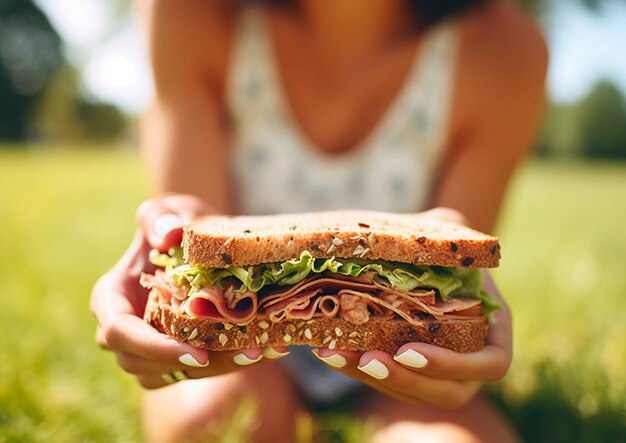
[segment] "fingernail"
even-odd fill
[[[412,349],[408,349],[402,353],[393,357],[395,361],[407,366],[414,368],[424,368],[428,363],[428,359],[423,355]]]
[[[153,229],[156,236],[160,237],[164,237],[170,232],[174,229],[182,227],[184,223],[182,219],[177,215],[169,213],[164,213],[155,218],[153,225]]]
[[[238,353],[240,354],[236,354],[233,358],[234,363],[241,366],[245,366],[250,365],[256,363],[262,359],[264,355],[260,354],[256,359],[252,359],[247,356],[243,353]]]
[[[339,354],[333,354],[329,356],[323,357],[319,355],[319,350],[314,348],[311,352],[318,358],[331,366],[337,368],[341,368],[347,365],[347,361],[343,356]]]
[[[262,349],[262,356],[270,360],[278,359],[286,356],[290,354],[290,351],[288,351],[282,352],[278,351],[272,347],[266,347]]]
[[[388,377],[389,371],[387,367],[381,362],[376,359],[373,359],[364,366],[358,366],[357,368],[363,372],[377,379],[384,379]]]
[[[190,354],[184,354],[178,358],[179,362],[187,366],[194,367],[205,367],[209,366],[209,360],[207,359],[206,363],[202,364],[196,360],[194,356]]]

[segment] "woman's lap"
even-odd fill
[[[222,423],[230,417],[243,399],[252,399],[257,408],[257,421],[252,424],[253,441],[292,442],[297,414],[303,411],[320,410],[319,406],[312,408],[279,362],[269,362],[249,367],[225,376],[182,382],[159,390],[147,392],[144,399],[144,425],[147,441],[158,442],[193,440],[196,436],[218,433]],[[368,388],[364,388],[355,394],[360,399],[356,402],[346,402],[343,396],[339,401],[345,404],[359,404],[353,411],[356,416],[364,418],[374,417],[381,425],[373,437],[372,442],[490,442],[514,442],[518,441],[509,425],[489,403],[479,396],[462,408],[455,410],[444,410],[427,404],[409,405],[382,395]],[[321,409],[336,410],[331,403]]]

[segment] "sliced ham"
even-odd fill
[[[308,299],[306,304],[291,303],[284,309],[284,318],[291,319],[295,319],[308,320],[316,316],[322,316],[335,317],[339,310],[339,300],[337,296],[329,295],[326,295]],[[270,315],[270,319],[274,321],[271,314]]]
[[[203,288],[194,293],[185,301],[181,307],[190,317],[201,317],[221,321],[232,322],[238,324],[245,324],[250,322],[254,317],[257,311],[257,294],[253,292],[249,291],[242,292],[230,291],[230,295],[226,296],[229,290],[224,291],[216,286],[207,288]]]
[[[391,318],[397,315],[416,325],[422,324],[418,314],[427,313],[440,320],[480,315],[481,300],[469,298],[452,298],[445,303],[435,297],[435,291],[430,289],[417,289],[410,291],[400,291],[366,273],[356,277],[325,273],[310,277],[296,284],[265,292],[260,296],[250,291],[241,291],[233,284],[226,284],[224,290],[217,286],[201,289],[189,295],[189,287],[178,288],[162,270],[157,270],[155,275],[142,274],[140,282],[144,287],[157,290],[160,301],[185,312],[192,317],[200,317],[239,324],[249,323],[259,311],[268,316],[272,322],[278,322],[286,318],[307,320],[317,316],[340,317],[355,324],[363,324],[371,318]]]
[[[168,278],[165,272],[157,269],[154,275],[142,273],[140,277],[140,283],[144,288],[151,289],[156,289],[158,293],[161,303],[170,304],[172,297],[179,301],[186,300],[189,288],[180,288],[174,284],[172,280]]]
[[[337,294],[339,290],[347,288],[364,291],[376,291],[377,289],[374,284],[359,283],[346,280],[342,280],[334,278],[323,278],[313,278],[305,280],[291,287],[287,287],[281,290],[275,291],[263,296],[259,304],[260,309],[267,309],[272,305],[288,299],[300,293],[314,291],[319,289],[326,294]]]
[[[322,289],[318,288],[312,291],[305,292],[292,296],[286,299],[277,300],[269,306],[264,311],[269,317],[272,322],[278,322],[285,318],[292,319],[300,319],[307,320],[312,318],[317,315],[324,315],[330,317],[336,316],[339,310],[339,298],[335,295],[320,295]]]
[[[346,295],[358,296],[371,301],[387,309],[392,311],[406,320],[410,323],[416,325],[421,325],[424,323],[418,319],[414,318],[408,310],[398,307],[396,303],[391,303],[366,292],[362,292],[356,291],[350,289],[340,290],[339,293],[340,297]]]

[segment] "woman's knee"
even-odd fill
[[[147,441],[157,443],[206,440],[227,431],[240,433],[243,440],[281,442],[288,442],[293,440],[295,417],[299,407],[295,394],[286,377],[280,378],[280,371],[272,372],[265,368],[257,367],[220,377],[184,382],[156,391],[147,392],[144,401],[144,431]]]

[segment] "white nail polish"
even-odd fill
[[[258,362],[263,358],[262,354],[257,357],[256,359],[252,359],[247,356],[243,353],[238,353],[240,354],[236,354],[233,358],[234,363],[241,366],[247,366]]]
[[[326,363],[331,366],[338,368],[343,368],[347,363],[346,359],[342,355],[338,354],[333,354],[329,356],[323,357],[319,355],[318,349],[313,349],[311,352],[318,358]]]
[[[183,222],[181,218],[177,215],[169,213],[165,213],[155,218],[153,225],[154,233],[159,236],[164,236],[171,231],[176,228],[183,226]]]
[[[179,362],[187,366],[194,367],[205,367],[209,366],[209,362],[208,358],[205,364],[203,364],[199,363],[191,354],[184,354],[178,358]]]
[[[428,359],[420,353],[412,349],[408,349],[402,353],[393,357],[395,361],[407,366],[414,368],[424,368],[428,363]]]
[[[270,360],[278,359],[286,356],[290,354],[289,350],[285,352],[280,352],[275,349],[272,347],[266,347],[262,349],[262,356]]]
[[[376,359],[373,359],[364,366],[358,366],[357,368],[363,372],[377,379],[384,379],[388,377],[389,371],[387,367],[381,362]]]

